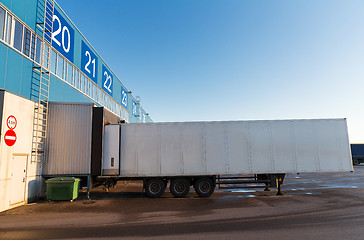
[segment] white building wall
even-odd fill
[[[26,203],[39,196],[41,183],[41,164],[36,162],[31,162],[32,141],[32,137],[34,110],[34,102],[1,90],[0,93],[0,131],[0,204],[0,212],[19,205]],[[16,142],[12,147],[5,145],[4,136],[9,129],[6,122],[9,115],[13,115],[17,120],[17,125],[14,130],[17,136]]]

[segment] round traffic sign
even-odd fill
[[[17,121],[15,117],[16,116],[10,115],[7,119],[7,127],[10,129],[15,129],[17,125]]]
[[[16,133],[11,129],[9,130],[5,133],[4,138],[6,145],[11,146],[13,146],[15,143],[17,139]]]

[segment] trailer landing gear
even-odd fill
[[[281,181],[280,183],[279,179],[277,179],[277,194],[276,195],[278,196],[283,195],[281,191]]]

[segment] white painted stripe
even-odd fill
[[[10,140],[16,140],[16,137],[12,136],[5,136],[5,139]]]

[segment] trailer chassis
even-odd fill
[[[110,188],[116,185],[117,181],[138,180],[143,180],[143,188],[147,195],[152,198],[157,198],[162,195],[169,184],[170,190],[173,196],[177,198],[182,198],[186,197],[190,190],[190,187],[193,186],[195,191],[199,197],[204,198],[210,197],[216,188],[221,189],[244,188],[264,188],[265,191],[269,191],[272,188],[277,188],[277,195],[282,195],[281,188],[286,174],[279,173],[277,174],[256,174],[252,176],[232,175],[217,175],[195,176],[173,176],[151,177],[131,177],[109,176],[101,176],[97,177],[97,181],[99,184],[104,186],[105,191],[109,191]]]

